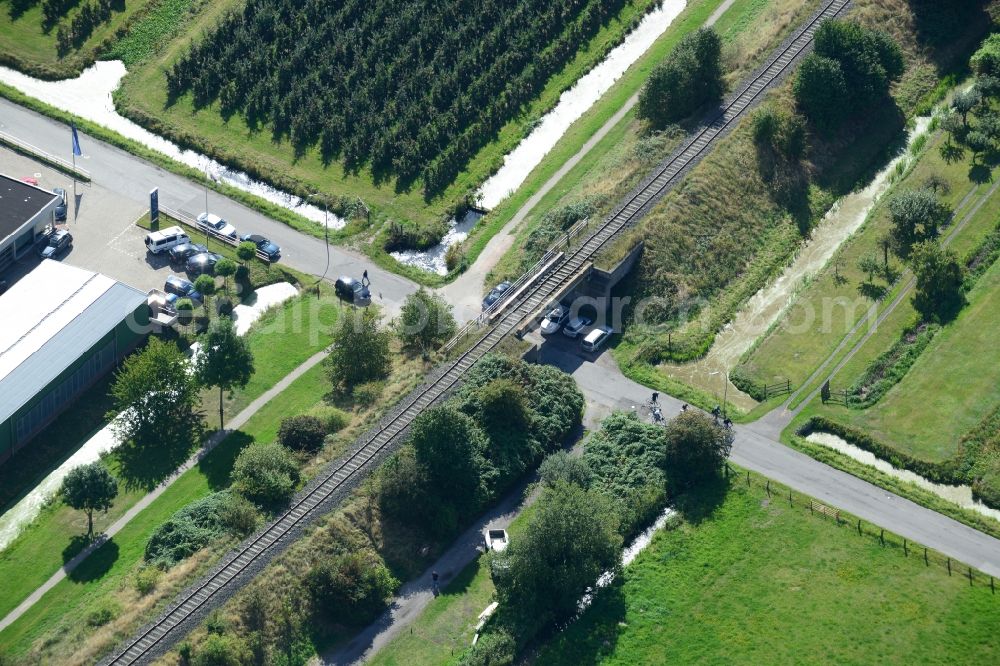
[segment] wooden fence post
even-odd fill
[[[924,547],[924,554],[925,566],[929,566],[928,554],[927,549],[928,548]]]
[[[908,557],[907,541],[904,537],[903,541],[904,555]]]
[[[970,587],[974,586],[973,585],[973,573],[971,567],[968,567],[968,576],[970,584]]]
[[[751,485],[750,473],[748,470],[747,473],[746,478],[748,487],[752,486]]]
[[[947,565],[949,576],[953,575],[952,574],[952,572],[950,558],[951,557],[947,558]]]
[[[769,483],[770,483],[768,479],[766,486],[766,492],[769,498],[770,498],[771,495]]]
[[[790,488],[789,491],[789,504],[791,508],[793,505],[793,501],[792,492]]]
[[[992,576],[990,577],[990,581],[991,593],[995,595],[995,591],[994,580]]]
[[[885,545],[884,534],[884,527],[880,532],[880,542],[883,547]]]
[[[861,519],[859,519],[857,525],[857,529],[860,537],[862,534],[862,523]]]

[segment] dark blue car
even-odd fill
[[[257,234],[243,235],[240,239],[245,242],[251,242],[255,244],[258,250],[267,256],[269,262],[273,262],[278,260],[281,255],[280,247],[265,237]]]

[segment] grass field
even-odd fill
[[[316,366],[271,401],[240,430],[230,435],[196,467],[188,471],[110,541],[81,565],[70,578],[62,581],[16,622],[0,634],[0,653],[19,659],[39,659],[43,662],[73,658],[81,663],[97,655],[92,650],[107,649],[110,631],[94,633],[84,620],[90,610],[98,605],[118,602],[123,611],[106,629],[124,633],[135,628],[141,612],[149,609],[151,598],[130,606],[136,594],[131,581],[141,567],[146,543],[152,531],[179,509],[193,501],[229,485],[229,471],[239,451],[252,441],[272,441],[282,416],[300,413],[320,401],[327,385],[322,366]],[[166,597],[165,590],[157,589],[153,596]],[[86,644],[88,638],[103,642]],[[34,643],[44,636],[43,644]]]
[[[988,411],[1000,402],[1000,347],[997,343],[997,323],[1000,319],[1000,261],[986,272],[968,296],[969,302],[954,322],[948,325],[933,339],[901,382],[894,387],[876,405],[864,410],[849,410],[829,407],[824,410],[838,420],[861,428],[880,441],[920,459],[940,462],[956,454],[959,438],[978,423]]]
[[[545,664],[764,663],[990,663],[1000,659],[1000,640],[993,629],[1000,618],[1000,604],[986,583],[970,588],[967,578],[951,576],[933,560],[928,568],[912,547],[908,559],[899,547],[882,547],[877,537],[859,536],[850,522],[841,524],[776,499],[769,502],[760,487],[748,490],[739,482],[704,520],[658,533],[649,547],[626,569],[620,594],[605,594],[577,621],[541,649],[534,661]]]
[[[121,3],[123,9],[113,11],[110,19],[97,27],[80,47],[60,56],[57,46],[57,26],[45,29],[41,3],[36,0],[4,0],[0,5],[0,63],[42,78],[65,78],[73,76],[93,62],[103,46],[114,41],[117,32],[143,13],[149,5],[155,5],[157,0],[131,0]],[[87,2],[75,2],[57,25],[67,25],[80,11],[80,7]]]
[[[840,248],[831,260],[801,291],[777,324],[743,359],[743,371],[757,383],[790,380],[796,388],[827,358],[856,323],[866,315],[873,302],[857,290],[865,278],[857,263],[862,256],[881,253],[877,245],[878,238],[890,228],[886,202],[897,191],[919,188],[932,173],[949,183],[949,190],[940,197],[961,218],[976,197],[987,192],[990,185],[973,185],[967,176],[970,163],[966,160],[949,164],[941,158],[938,147],[942,139],[939,132],[928,141],[919,158],[904,178],[883,195],[860,230]],[[960,253],[975,243],[966,240],[986,232],[973,225],[956,238],[954,248]],[[913,313],[908,303],[898,306],[907,312],[903,326],[909,323]],[[882,326],[890,340],[894,340],[902,326],[894,329]],[[891,302],[893,292],[888,292],[878,304],[879,308]],[[1000,206],[1000,201],[995,196],[987,207]],[[896,268],[901,268],[898,259],[891,258]]]
[[[330,328],[337,318],[337,304],[331,292],[319,300],[308,295],[293,299],[265,314],[248,334],[257,370],[246,387],[226,396],[227,417],[231,417],[269,389],[314,353],[326,347],[330,340]],[[0,553],[0,577],[8,581],[0,594],[0,616],[5,615],[54,573],[58,568],[86,545],[79,536],[85,532],[86,522],[84,514],[56,501],[45,508],[36,520],[9,546]],[[95,529],[98,533],[116,520],[188,457],[188,451],[168,451],[163,449],[141,455],[139,460],[124,450],[113,451],[108,457],[108,465],[120,480],[120,493],[109,512],[95,514]],[[202,409],[209,424],[217,424],[218,392],[204,391]],[[66,434],[67,428],[79,423],[75,417],[66,416],[67,426],[57,421],[53,435]],[[270,411],[270,402],[259,414],[270,414],[273,420],[268,441],[272,440],[281,416]],[[88,430],[77,430],[74,449],[82,444],[81,433],[86,437],[96,428],[104,427],[101,419]],[[307,407],[319,400],[324,391],[309,396],[313,401]]]

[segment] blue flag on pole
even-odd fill
[[[82,156],[82,151],[80,145],[76,127],[74,123],[71,127],[72,127],[72,151],[73,155],[78,156]]]

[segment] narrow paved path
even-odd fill
[[[236,416],[226,424],[226,428],[215,432],[202,448],[155,488],[134,505],[90,545],[69,561],[0,621],[0,632],[5,629],[19,618],[50,590],[74,570],[95,551],[121,531],[131,520],[165,492],[180,476],[197,465],[203,458],[232,432],[242,427],[268,402],[327,356],[327,350],[315,354],[283,378],[271,388],[252,402]]]
[[[887,307],[880,311],[873,306],[866,314],[844,337],[834,350],[784,403],[751,425],[754,430],[777,440],[781,433],[789,424],[819,393],[824,382],[832,380],[845,365],[852,360],[870,338],[906,297],[910,295],[915,284],[915,279],[910,269],[906,269],[899,279],[906,282]],[[968,210],[963,213],[959,221],[951,226],[941,244],[945,247],[949,245],[1000,187],[1000,181],[996,181]],[[867,325],[868,329],[843,357],[834,365],[832,370],[826,371],[858,331]],[[793,408],[789,406],[812,384],[813,387],[806,396]],[[972,190],[964,197],[956,208],[961,209],[976,190]],[[822,377],[823,381],[815,385],[816,379]]]
[[[736,426],[736,440],[730,459],[737,464],[920,544],[930,547],[993,576],[1000,576],[1000,540],[996,539],[800,453],[763,434],[745,426]],[[519,488],[467,530],[419,577],[403,586],[386,612],[347,643],[330,650],[312,663],[337,666],[362,663],[369,660],[413,623],[434,599],[430,572],[439,571],[443,586],[482,553],[483,531],[489,528],[506,528],[531,501],[522,501],[524,488]],[[613,411],[635,412],[646,422],[650,416],[645,406],[652,390],[626,378],[607,351],[592,363],[567,350],[567,344],[548,344],[543,347],[540,361],[559,367],[573,376],[586,398],[585,426],[593,431]],[[668,419],[679,413],[682,402],[661,393],[659,400]]]
[[[822,502],[850,513],[864,520],[972,566],[991,576],[1000,577],[1000,540],[985,534],[847,473],[840,471],[786,446],[775,439],[748,427],[738,425],[731,460],[736,464],[765,476]],[[652,390],[621,375],[609,352],[605,353],[594,362],[583,361],[576,354],[557,349],[547,349],[548,344],[542,348],[542,362],[553,364],[571,373],[590,403],[602,404],[609,410],[641,411]],[[671,417],[680,412],[681,401],[661,394],[660,399],[665,416]]]
[[[462,321],[471,320],[480,313],[482,298],[486,290],[485,278],[499,260],[514,245],[516,228],[543,198],[616,126],[621,122],[637,103],[640,94],[636,93],[627,99],[623,106],[594,133],[573,156],[568,159],[521,207],[504,227],[494,235],[472,265],[453,282],[437,290],[446,300],[454,305],[457,317]],[[712,27],[736,0],[725,0],[705,22],[704,27]]]

